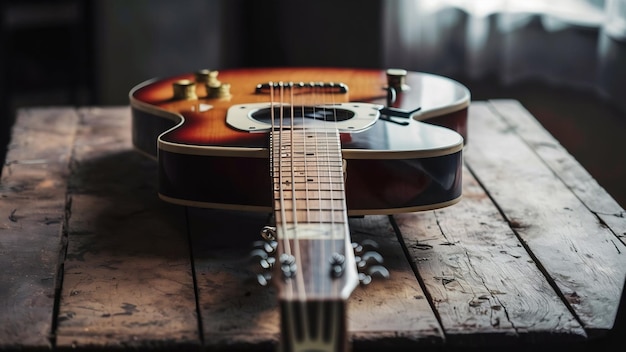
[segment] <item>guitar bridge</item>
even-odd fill
[[[278,90],[281,86],[285,89],[306,90],[313,90],[320,93],[339,94],[344,94],[348,92],[348,87],[346,84],[339,82],[291,82],[287,83],[271,82],[256,85],[255,94],[269,94],[272,86]]]

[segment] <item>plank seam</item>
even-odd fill
[[[57,265],[56,272],[56,277],[54,289],[54,298],[52,312],[50,334],[48,338],[52,349],[55,350],[57,342],[57,332],[59,321],[58,319],[60,310],[64,273],[64,268],[69,242],[69,221],[71,217],[72,209],[72,199],[70,191],[71,185],[70,181],[75,171],[74,165],[75,163],[76,144],[78,125],[80,125],[81,117],[75,110],[73,110],[77,116],[72,133],[72,140],[70,154],[68,158],[67,166],[68,172],[65,193],[65,204],[63,221],[61,226]]]
[[[442,332],[442,343],[446,343],[446,332],[443,324],[442,319],[435,305],[433,298],[428,290],[424,281],[420,274],[415,261],[411,260],[411,255],[402,235],[400,228],[395,220],[394,215],[387,215],[388,219],[391,225],[396,236],[397,240],[400,245],[405,256],[421,289],[424,294]]]
[[[585,329],[585,325],[565,296],[558,286],[556,282],[549,274],[548,270],[544,267],[531,249],[516,229],[520,227],[510,219],[496,200],[496,199],[467,162],[464,162],[468,170],[476,180],[480,187],[484,190],[486,195],[487,195],[518,240],[535,264],[550,286],[555,292],[561,301],[579,324]]]
[[[61,234],[56,273],[57,278],[55,282],[54,297],[52,315],[51,330],[49,338],[50,343],[53,349],[56,347],[56,337],[58,325],[58,318],[60,310],[64,273],[64,263],[66,259],[67,251],[69,243],[68,234],[68,226],[71,215],[71,209],[72,199],[70,195],[66,193],[65,213],[61,230]]]
[[[190,265],[193,285],[195,306],[196,311],[197,319],[198,336],[200,341],[201,346],[205,346],[204,334],[204,330],[201,311],[200,297],[199,292],[199,288],[196,271],[191,229],[189,217],[189,209],[186,205],[184,209],[187,234],[187,239],[189,251]]]

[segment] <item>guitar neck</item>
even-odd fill
[[[358,281],[348,228],[344,184],[344,176],[340,142],[337,129],[294,129],[271,132],[271,166],[273,182],[278,249],[277,273],[281,314],[281,351],[313,350],[326,351],[344,351],[347,344],[346,334],[345,311],[346,300]]]

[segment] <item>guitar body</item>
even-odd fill
[[[359,282],[366,283],[375,275],[385,276],[386,269],[380,265],[379,255],[352,244],[348,224],[348,215],[388,214],[437,208],[456,203],[461,197],[462,152],[465,141],[469,92],[464,86],[445,78],[400,70],[381,71],[373,70],[283,68],[226,70],[219,73],[207,71],[143,83],[130,91],[134,144],[137,149],[157,159],[159,167],[159,196],[166,201],[189,206],[269,212],[274,212],[275,226],[266,232],[267,246],[254,250],[265,272],[256,275],[261,283],[271,279],[277,286],[281,314],[279,351],[341,351],[348,350],[346,307],[349,296]]]
[[[397,91],[393,101],[388,100],[386,71],[355,69],[313,68],[275,68],[269,69],[240,69],[219,71],[219,81],[230,84],[230,95],[210,99],[204,84],[198,84],[192,98],[174,98],[173,83],[183,80],[194,80],[193,74],[146,82],[134,88],[130,93],[133,124],[133,142],[137,149],[159,160],[159,196],[166,201],[190,206],[270,212],[274,209],[269,158],[268,131],[238,129],[227,123],[228,110],[233,106],[268,103],[268,92],[255,90],[257,85],[269,82],[339,82],[347,87],[347,92],[332,94],[333,104],[345,104],[359,102],[388,106],[407,111],[421,107],[420,111],[405,119],[393,117],[394,122],[379,118],[366,128],[359,131],[340,130],[341,151],[345,166],[345,190],[348,215],[388,214],[437,208],[455,203],[461,198],[462,149],[466,135],[467,114],[470,98],[468,90],[457,82],[437,76],[408,71],[404,84],[410,88]]]

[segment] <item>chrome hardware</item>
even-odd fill
[[[410,110],[405,110],[394,107],[402,92],[412,89],[406,83],[407,70],[401,69],[395,69],[393,68],[386,71],[388,85],[382,89],[387,90],[387,107],[382,108],[380,111],[381,116],[380,119],[385,121],[394,123],[405,126],[409,124],[409,122],[395,120],[394,117],[408,119],[412,117],[412,115],[419,111],[421,107]]]
[[[358,268],[363,268],[368,267],[373,264],[379,265],[378,264],[383,264],[383,259],[382,255],[377,252],[373,251],[367,251],[362,254],[362,255],[355,257],[356,263]]]
[[[276,89],[282,88],[302,90],[305,89],[311,89],[319,92],[339,94],[344,94],[348,92],[348,87],[346,84],[339,82],[291,82],[288,84],[282,84],[278,82],[269,82],[256,85],[255,94],[269,94],[272,87]]]
[[[265,270],[271,270],[273,267],[276,261],[275,257],[268,257],[260,260],[260,266]]]
[[[250,254],[252,262],[255,264],[252,269],[256,274],[257,281],[263,286],[267,286],[272,278],[272,270],[277,259],[272,255],[275,253],[278,243],[275,241],[269,240],[267,241],[255,241],[253,244],[253,248]]]
[[[285,253],[280,255],[279,259],[281,271],[285,279],[293,278],[296,274],[297,267],[296,262],[296,258],[292,255]]]
[[[352,243],[355,254],[355,260],[357,268],[359,272],[358,277],[361,284],[366,285],[370,284],[374,278],[389,278],[389,272],[382,264],[384,260],[381,254],[374,250],[379,248],[379,246],[375,241],[369,240],[364,240],[361,244],[357,243]]]
[[[359,256],[363,254],[364,252],[374,250],[378,250],[379,246],[376,242],[372,240],[367,239],[360,242],[362,243],[353,242],[352,245],[355,256]]]
[[[388,86],[396,91],[403,91],[410,90],[410,87],[406,83],[407,70],[394,68],[391,68],[386,71]]]
[[[342,254],[336,252],[332,254],[330,261],[331,266],[330,271],[330,273],[333,278],[337,278],[342,276],[345,270],[345,256]]]
[[[261,231],[261,237],[266,240],[269,241],[275,241],[276,239],[276,227],[272,226],[264,226],[262,230]]]
[[[267,254],[273,254],[276,250],[278,244],[276,241],[272,240],[267,240],[263,241],[256,241],[253,243],[253,247],[260,250],[264,251]]]
[[[258,248],[254,249],[250,252],[250,255],[253,261],[259,261],[268,258],[268,253],[262,249]]]
[[[257,274],[257,282],[262,286],[268,286],[271,279],[271,273],[267,272],[269,273],[261,273]]]
[[[390,275],[389,271],[384,266],[380,265],[375,265],[368,268],[367,267],[366,272],[359,272],[358,276],[359,280],[362,285],[367,285],[371,283],[374,278],[382,278],[387,279]]]

